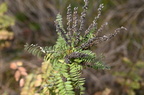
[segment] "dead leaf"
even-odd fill
[[[110,95],[111,91],[111,89],[107,88],[103,91],[102,95]]]
[[[19,84],[20,87],[23,87],[25,82],[23,77],[22,79],[21,77]]]
[[[20,78],[21,74],[19,70],[16,71],[14,76],[16,81],[18,81]]]
[[[18,67],[18,70],[21,72],[26,72],[26,69],[23,67]]]
[[[102,95],[102,92],[97,92],[93,95]]]
[[[21,75],[26,76],[28,75],[26,71],[22,71],[21,73],[20,71]]]
[[[10,68],[15,70],[15,68],[16,70],[18,66],[17,65],[15,62],[11,62],[13,63],[10,63]]]
[[[41,85],[42,80],[42,76],[41,75],[37,75],[35,83],[35,87],[37,87]]]
[[[34,95],[41,95],[39,93],[35,93]]]
[[[22,66],[24,64],[20,61],[19,61],[15,63],[18,65],[16,66]]]

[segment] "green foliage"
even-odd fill
[[[14,24],[14,19],[11,17],[5,14],[5,13],[7,10],[7,4],[6,3],[2,3],[0,6],[0,50],[6,47],[9,47],[10,46],[10,42],[7,40],[9,40],[13,39],[13,35],[14,37],[13,33],[8,31],[7,28]]]
[[[38,56],[42,56],[44,59],[44,61],[42,65],[42,81],[41,85],[39,85],[41,89],[38,93],[44,95],[48,95],[48,93],[51,95],[80,95],[84,94],[84,89],[83,84],[84,86],[85,79],[81,77],[82,71],[84,68],[88,67],[96,69],[105,69],[108,67],[101,63],[103,62],[98,61],[96,54],[91,51],[89,47],[90,47],[95,44],[95,41],[100,42],[105,41],[115,36],[121,29],[125,29],[124,27],[117,29],[114,34],[107,35],[101,36],[100,37],[99,32],[101,32],[103,28],[106,24],[102,25],[99,29],[95,28],[97,27],[97,20],[101,14],[101,10],[103,7],[102,3],[98,9],[99,13],[95,18],[91,25],[88,28],[83,34],[84,28],[84,23],[86,15],[88,4],[88,0],[84,0],[85,4],[83,8],[83,12],[82,12],[79,20],[78,17],[77,9],[75,6],[73,14],[72,13],[70,4],[68,7],[67,16],[68,23],[67,21],[67,29],[64,29],[62,20],[62,16],[59,14],[57,15],[55,23],[56,25],[56,29],[58,36],[58,38],[55,45],[51,47],[42,47],[35,45],[31,44],[31,45],[26,44],[24,49],[31,53]],[[37,92],[36,89],[34,90]],[[98,31],[97,32],[97,33],[94,32]]]
[[[42,49],[42,48],[36,45],[31,44],[30,47],[27,43],[25,46],[25,50],[26,50],[30,53],[39,57],[42,56],[42,52],[43,54]]]
[[[16,13],[15,16],[17,20],[23,22],[27,20],[28,19],[26,15],[24,13],[18,12],[20,13]]]
[[[7,7],[6,3],[2,3],[0,6],[0,15],[4,14],[3,13],[7,11]]]
[[[32,22],[29,24],[30,29],[33,30],[40,30],[40,25],[38,23]]]
[[[7,10],[7,4],[6,3],[2,3],[0,6],[0,27],[1,29],[5,29],[5,28],[9,27],[9,26],[14,24],[14,19],[11,17],[4,14]]]
[[[139,61],[135,63],[134,63],[130,60],[128,58],[124,57],[123,60],[123,61],[125,64],[129,69],[127,69],[127,72],[123,71],[119,72],[115,72],[114,74],[115,76],[119,76],[119,78],[117,80],[118,83],[121,84],[122,87],[126,89],[127,90],[125,90],[128,95],[136,95],[135,91],[133,90],[140,89],[141,85],[140,81],[142,81],[142,78],[139,74],[141,68],[144,68],[144,64],[143,66],[144,62],[143,61]]]

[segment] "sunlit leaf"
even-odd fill
[[[136,67],[140,68],[144,68],[144,61],[140,61],[136,62]]]
[[[1,15],[5,12],[7,11],[7,4],[6,3],[2,3],[0,6],[0,15]]]
[[[122,59],[124,63],[129,64],[127,65],[132,65],[133,64],[127,57],[123,57],[123,59]]]

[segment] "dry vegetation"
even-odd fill
[[[104,30],[111,30],[106,32],[106,35],[112,31],[116,28],[122,25],[126,27],[128,31],[122,33],[112,40],[98,45],[96,49],[92,48],[97,54],[104,54],[101,56],[106,56],[102,60],[111,67],[111,70],[95,71],[87,69],[82,72],[84,72],[83,76],[86,77],[86,95],[144,95],[144,74],[143,76],[144,70],[144,39],[143,41],[144,33],[144,0],[101,0],[91,0],[90,3],[91,6],[89,7],[87,23],[86,27],[90,24],[94,17],[97,13],[97,8],[100,3],[104,3],[105,7],[103,11],[102,16],[99,20],[100,24],[105,22],[109,22],[109,25]],[[14,76],[17,70],[22,70],[17,68],[17,65],[10,70],[10,64],[17,64],[17,62],[21,62],[24,64],[19,67],[24,67],[27,71],[19,78],[19,80],[23,78],[28,74],[34,72],[39,69],[40,63],[42,62],[41,58],[38,59],[28,54],[23,51],[23,47],[25,43],[37,43],[42,46],[55,44],[54,43],[56,39],[56,35],[54,23],[55,18],[58,12],[65,14],[66,12],[66,8],[70,2],[72,7],[77,6],[83,6],[83,0],[33,0],[15,0],[15,2],[12,0],[1,0],[0,3],[7,2],[8,8],[7,15],[13,16],[15,19],[15,25],[8,28],[7,30],[13,31],[14,39],[10,39],[11,45],[0,51],[0,95],[19,95],[21,88],[16,80],[15,80]],[[82,9],[79,9],[79,13],[80,13]]]

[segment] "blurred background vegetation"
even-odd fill
[[[104,33],[107,34],[113,32],[117,27],[123,26],[127,28],[128,30],[120,34],[113,39],[107,42],[98,45],[92,48],[98,55],[103,55],[104,57],[102,60],[111,67],[111,69],[102,71],[102,70],[95,71],[91,69],[87,69],[82,72],[84,72],[83,76],[86,78],[86,82],[85,86],[86,88],[85,95],[144,95],[144,39],[143,41],[144,33],[144,0],[90,0],[89,5],[88,14],[86,18],[87,22],[85,26],[87,28],[97,14],[97,9],[99,4],[103,3],[105,7],[102,11],[102,15],[98,22],[99,27],[103,23],[107,22],[110,24],[104,29]],[[84,3],[83,0],[20,0],[0,0],[0,95],[20,95],[21,88],[19,85],[20,78],[16,79],[16,70],[12,64],[14,63],[23,67],[28,72],[23,76],[19,76],[24,78],[27,74],[35,72],[39,70],[39,66],[41,66],[42,58],[37,58],[23,51],[25,43],[40,44],[38,45],[44,46],[48,45],[49,46],[54,44],[57,37],[55,29],[54,21],[56,16],[59,12],[63,15],[65,26],[66,24],[66,10],[68,5],[70,4],[74,7],[79,7],[79,14],[82,10],[82,7]]]

